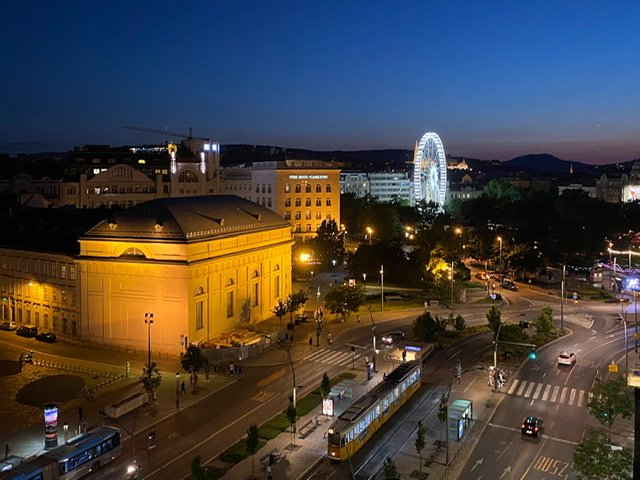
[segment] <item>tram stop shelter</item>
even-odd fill
[[[473,418],[473,414],[472,401],[463,399],[455,399],[448,408],[448,419],[449,439],[459,440],[463,437]]]

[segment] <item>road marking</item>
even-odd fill
[[[270,384],[271,383],[284,375],[286,370],[283,368],[280,369],[257,383],[257,386],[260,388],[264,387]]]
[[[554,386],[553,393],[552,392],[551,402],[556,402],[557,395],[559,390],[559,386]]]
[[[509,389],[507,393],[510,395],[514,392],[519,382],[519,380],[518,379],[514,379],[513,383],[512,383],[510,388]]]
[[[572,441],[556,437],[541,435],[541,438],[550,440],[576,446],[580,443]],[[517,428],[500,425],[489,422],[487,425],[491,427],[514,432],[521,434],[521,429]]]
[[[541,383],[539,383],[533,395],[533,399],[537,399],[539,396],[541,390],[544,385]]]
[[[530,383],[527,389],[525,395],[524,393],[524,398],[529,398],[529,397],[534,386],[535,386],[535,382],[530,382]]]
[[[575,400],[576,394],[576,389],[572,387],[569,397],[568,403],[571,407],[572,406]]]
[[[560,398],[558,403],[564,403],[565,398],[567,393],[567,387],[563,387],[562,390]]]
[[[548,400],[547,399],[552,386],[551,384],[547,384],[547,385],[543,394],[542,399],[544,401]]]
[[[580,391],[577,404],[578,407],[582,407],[583,406],[585,390],[581,390]]]
[[[519,389],[516,395],[519,396],[520,396],[525,387],[527,383],[528,382],[523,380]]]

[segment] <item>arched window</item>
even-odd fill
[[[205,294],[204,287],[200,286],[196,288],[195,295],[195,326],[196,330],[204,328],[204,298],[201,297]]]
[[[123,252],[120,256],[121,257],[139,257],[146,258],[146,255],[139,249],[135,247],[131,247]]]
[[[330,193],[331,191],[331,184],[326,184],[326,193]]]
[[[178,182],[184,183],[189,182],[198,182],[198,177],[196,173],[194,171],[190,170],[184,170],[179,174],[178,178]]]
[[[316,193],[320,193],[322,192],[322,188],[321,184],[316,184],[316,190],[315,188]]]
[[[235,282],[232,278],[229,278],[226,283],[225,286],[228,287],[232,286],[236,283]]]
[[[307,193],[311,193],[312,191],[312,189],[311,184],[306,184],[305,188],[305,192]]]

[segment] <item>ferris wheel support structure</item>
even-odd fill
[[[422,201],[436,203],[443,209],[446,197],[447,179],[447,168],[444,148],[440,138],[435,132],[427,132],[422,137],[415,151],[414,158],[414,196],[416,204]]]

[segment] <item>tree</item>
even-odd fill
[[[584,439],[576,448],[573,455],[574,467],[583,479],[588,480],[630,480],[634,477],[632,473],[633,467],[633,452],[627,448],[623,448],[620,450],[612,450],[610,443],[607,440],[607,433],[601,430],[588,430]]]
[[[341,262],[344,255],[344,232],[333,218],[330,220],[324,220],[318,229],[316,237],[312,241],[314,249],[320,260],[325,267],[330,265],[331,261],[334,260]]]
[[[607,427],[610,438],[612,426],[618,414],[626,419],[631,418],[634,412],[634,394],[633,389],[628,386],[624,377],[621,376],[613,380],[597,380],[592,389],[593,395],[587,404],[590,414],[596,418],[603,426]]]
[[[446,424],[448,415],[448,395],[443,393],[439,404],[438,409],[437,418],[445,428],[449,428]],[[441,438],[443,433],[441,428]]]
[[[210,480],[215,478],[214,472],[212,468],[203,466],[201,460],[201,456],[198,455],[192,460],[191,465],[191,470],[189,480]]]
[[[365,300],[364,290],[361,285],[351,286],[342,284],[344,285],[338,285],[330,290],[325,297],[325,306],[331,313],[336,314],[342,317],[345,320],[349,312],[357,312]]]
[[[553,309],[549,306],[545,306],[538,317],[535,322],[536,330],[538,333],[545,334],[551,333],[553,329]]]
[[[252,424],[247,431],[246,447],[246,451],[251,455],[252,469],[252,479],[254,476],[254,456],[258,449],[259,443],[259,433],[258,428],[256,424]]]
[[[156,392],[159,387],[161,383],[162,377],[159,371],[155,362],[151,362],[151,365],[149,366],[145,364],[142,375],[140,379],[144,389],[149,393],[151,398],[155,401],[156,397]]]
[[[208,358],[205,356],[200,348],[194,345],[190,345],[187,350],[182,356],[181,361],[182,368],[193,375],[198,373],[202,369],[208,369]],[[195,392],[197,388],[197,382],[193,381],[191,386]]]
[[[305,291],[301,288],[299,291],[289,296],[286,301],[287,309],[291,316],[290,315],[291,324],[293,319],[292,320],[293,313],[297,312],[299,308],[307,302],[309,298]]]
[[[398,473],[395,465],[392,458],[389,456],[387,456],[384,461],[383,466],[383,472],[385,480],[393,480],[398,479]]]
[[[322,398],[325,399],[329,397],[331,390],[331,385],[330,380],[327,374],[328,373],[324,373],[323,376],[320,386],[320,390]]]
[[[294,406],[292,400],[288,406],[286,412],[286,416],[290,424],[291,430],[292,445],[295,447],[295,436],[296,432],[295,430],[295,426],[297,419],[297,408]]]
[[[452,324],[457,333],[460,334],[465,330],[466,326],[466,324],[464,319],[459,313],[453,320]]]
[[[284,317],[288,311],[288,305],[281,299],[279,299],[277,304],[276,305],[272,310],[272,314],[273,312],[279,320],[280,324],[280,328],[282,325],[282,317]]]
[[[490,327],[494,332],[494,340],[499,328],[501,324],[501,313],[499,309],[493,304],[487,313],[486,317]]]
[[[421,453],[425,446],[425,430],[422,421],[418,421],[418,425],[416,434],[415,445],[416,451],[418,454],[420,462],[419,468],[419,472],[422,473],[422,458]]]
[[[413,333],[415,337],[422,341],[428,342],[432,342],[437,339],[438,331],[438,325],[436,321],[432,316],[430,312],[426,312],[415,319],[413,323]]]

